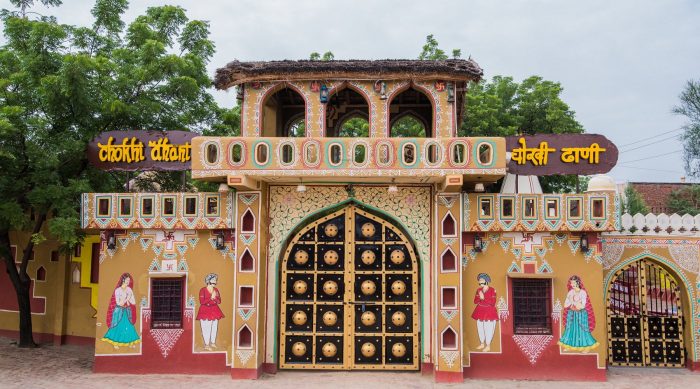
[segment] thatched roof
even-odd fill
[[[340,60],[326,61],[294,60],[246,62],[235,61],[228,63],[225,67],[217,69],[213,85],[218,89],[226,89],[232,86],[253,81],[290,80],[337,79],[381,79],[385,80],[398,79],[430,80],[477,81],[482,77],[483,71],[476,62],[470,59],[426,60],[395,60]]]

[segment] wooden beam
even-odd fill
[[[245,175],[227,175],[227,184],[232,187],[238,190],[258,190],[261,188],[260,181]]]
[[[458,192],[461,190],[463,183],[463,175],[446,175],[443,180],[443,181],[439,183],[439,192]]]

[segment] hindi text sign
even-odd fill
[[[543,176],[547,175],[568,174],[577,174],[582,175],[607,173],[615,166],[618,156],[618,151],[616,146],[604,136],[595,134],[539,134],[535,135],[506,137],[507,150],[511,156],[508,166],[508,172],[514,174]]]

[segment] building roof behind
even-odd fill
[[[215,75],[214,84],[217,89],[226,89],[232,86],[253,81],[290,80],[303,80],[340,78],[357,79],[421,79],[467,81],[479,81],[483,75],[483,71],[479,65],[471,59],[423,60],[412,60],[389,59],[385,60],[336,60],[328,61],[294,60],[242,62],[236,60],[217,70]]]
[[[672,192],[693,185],[690,183],[664,183],[642,182],[630,182],[629,184],[639,193],[648,207],[651,213],[657,214],[662,213],[670,214],[671,211],[667,204],[669,197]]]

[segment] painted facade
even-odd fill
[[[673,365],[678,352],[688,352],[684,363],[697,367],[699,241],[696,236],[652,236],[629,231],[631,217],[619,218],[620,204],[614,189],[593,187],[583,194],[487,193],[483,188],[507,175],[506,139],[457,136],[467,81],[479,81],[480,69],[471,61],[455,60],[426,71],[427,61],[406,61],[412,72],[390,63],[354,71],[350,60],[333,70],[300,71],[273,63],[252,63],[217,74],[217,88],[239,88],[242,136],[192,138],[191,177],[221,184],[217,193],[91,193],[82,195],[82,227],[91,235],[70,265],[86,267],[94,246],[99,267],[99,289],[85,271],[74,278],[84,296],[79,310],[94,307],[95,372],[135,373],[226,373],[237,379],[254,379],[281,369],[356,370],[412,370],[434,375],[437,382],[459,382],[471,378],[605,380],[607,365],[621,348],[651,354],[661,346],[665,365]],[[671,328],[681,315],[686,321],[677,341],[659,346],[652,334],[640,339],[617,338],[609,291],[620,292],[627,266],[642,260],[663,270],[663,284],[634,287],[671,308],[665,326]],[[351,106],[366,106],[367,137],[329,137],[329,116],[353,111]],[[411,111],[412,101],[427,102],[431,108],[420,112],[427,137],[391,137],[396,115]],[[328,108],[334,96],[348,90],[357,95],[346,107]],[[295,122],[304,124],[301,137],[278,136]],[[638,311],[625,305],[622,320],[631,323]],[[684,217],[679,234],[698,230]],[[288,98],[290,114],[279,107]],[[404,101],[399,95],[410,90],[413,95]]]

